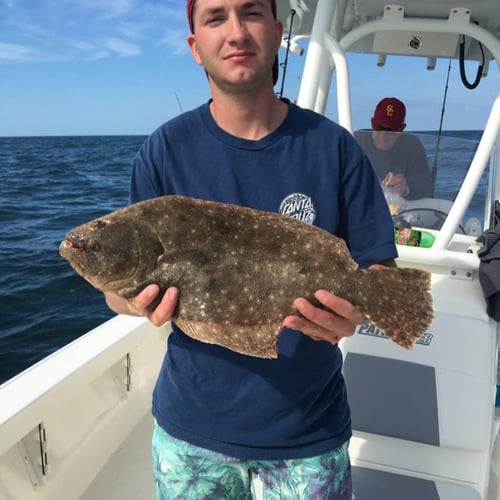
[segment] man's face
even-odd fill
[[[372,125],[372,138],[376,148],[383,151],[387,151],[392,149],[397,141],[401,133],[405,126],[400,127],[400,129],[396,131],[393,131],[389,128],[377,125]]]
[[[188,36],[188,42],[195,61],[204,67],[211,80],[217,85],[222,87],[243,88],[272,77],[272,66],[281,41],[282,31],[282,24],[274,18],[269,0],[196,0],[193,16],[194,26],[194,34]]]

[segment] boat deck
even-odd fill
[[[115,452],[79,500],[156,500],[152,475],[151,454],[151,439],[153,428],[153,419],[149,410],[142,418],[119,449]],[[464,496],[459,498],[476,498],[477,492],[468,489],[468,494],[473,496]],[[500,419],[500,408],[495,408],[496,420]],[[443,493],[442,498],[458,498],[454,496],[450,497]],[[371,498],[371,494],[365,495],[361,498]],[[499,472],[496,468],[493,472],[498,476]]]
[[[151,454],[151,439],[154,422],[149,410],[135,427],[128,437],[96,477],[84,494],[79,498],[83,500],[139,500],[155,499],[154,483],[152,475]]]

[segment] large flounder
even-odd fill
[[[323,230],[289,217],[238,206],[178,196],[165,196],[134,204],[78,227],[69,232],[60,246],[60,254],[68,260],[72,267],[96,288],[102,291],[112,291],[125,298],[135,297],[147,284],[157,283],[163,292],[172,285],[180,289],[179,303],[173,319],[185,333],[200,341],[218,344],[243,354],[266,358],[277,358],[277,345],[284,316],[296,313],[292,304],[297,297],[304,297],[317,304],[312,294],[319,289],[326,289],[354,304],[369,320],[400,346],[408,348],[426,331],[433,317],[429,272],[410,268],[389,268],[360,270],[351,257],[344,241]]]

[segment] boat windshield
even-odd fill
[[[353,132],[356,138],[369,157],[376,172],[387,200],[395,225],[427,228],[440,230],[463,183],[479,143],[482,131],[450,131],[439,134],[435,132],[408,132],[398,133],[382,131],[363,130]],[[488,189],[489,165],[487,165],[476,190],[461,222],[457,229],[458,233],[479,236],[483,230]],[[398,173],[404,176],[404,181]]]

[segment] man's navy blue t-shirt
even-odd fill
[[[290,104],[288,114],[279,128],[258,141],[241,139],[224,132],[213,119],[207,103],[164,124],[147,139],[136,158],[132,177],[130,202],[170,194],[176,194],[236,204],[292,216],[320,227],[344,239],[353,257],[361,267],[396,257],[392,224],[385,200],[376,177],[366,157],[349,133],[333,122],[315,113]],[[284,329],[279,342],[278,359],[263,359],[242,355],[222,347],[200,342],[189,337],[174,325],[166,354],[153,395],[153,413],[158,423],[168,434],[196,445],[242,459],[265,460],[301,458],[320,454],[337,448],[351,436],[350,415],[342,373],[342,356],[338,347],[327,342],[313,340],[299,332]]]

